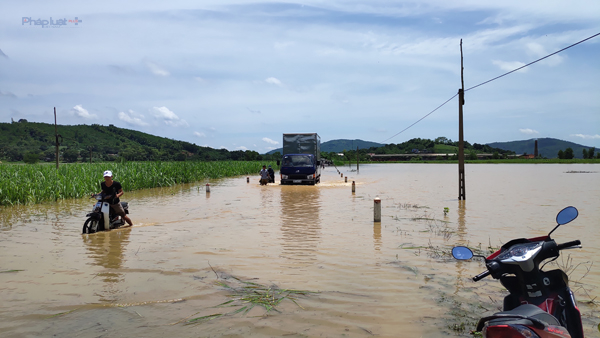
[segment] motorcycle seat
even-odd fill
[[[488,326],[506,324],[513,324],[530,325],[535,324],[532,320],[539,323],[540,321],[547,325],[562,326],[555,317],[536,306],[532,304],[523,304],[512,310],[499,312],[489,317],[483,318],[480,321],[478,325],[478,331],[482,330],[484,322],[487,322]]]

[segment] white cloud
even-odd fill
[[[157,119],[162,119],[165,124],[176,127],[179,126],[188,126],[188,123],[184,120],[180,119],[175,113],[164,106],[160,107],[153,107],[151,111]]]
[[[149,124],[145,122],[144,121],[144,116],[135,112],[132,110],[128,110],[128,113],[123,112],[119,112],[118,114],[118,118],[123,121],[130,124],[140,126],[148,126]]]
[[[240,146],[235,148],[237,150],[241,150],[245,151],[249,149],[248,148],[244,146]]]
[[[87,119],[96,119],[97,117],[97,115],[93,114],[91,114],[85,109],[80,105],[76,105],[71,109],[71,113],[74,115]]]
[[[148,62],[147,60],[146,65],[150,70],[153,74],[161,76],[165,76],[165,77],[170,75],[170,73],[162,68],[156,64],[149,61]]]
[[[519,129],[520,132],[524,134],[530,135],[534,135],[539,134],[539,132],[535,130],[528,128],[524,128],[526,129]]]
[[[265,137],[263,138],[262,139],[262,140],[268,143],[275,145],[279,144],[279,142],[278,142],[266,137]]]
[[[199,137],[206,137],[206,134],[202,132],[199,132],[195,131],[194,134],[195,135]]]
[[[264,82],[275,85],[282,87],[283,87],[283,83],[278,79],[274,77],[270,77],[264,80],[266,81]]]
[[[516,69],[525,65],[525,63],[517,61],[509,62],[497,60],[492,60],[492,63],[497,66],[501,69],[505,71],[511,71]],[[519,72],[527,72],[528,68],[524,68],[518,71]]]
[[[577,134],[573,134],[569,136],[576,137],[578,137],[584,139],[600,139],[600,135],[596,134],[597,135],[593,135]]]

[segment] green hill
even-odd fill
[[[93,160],[109,161],[122,158],[128,160],[142,161],[153,160],[161,160],[165,161],[194,159],[195,160],[257,160],[268,159],[254,151],[232,151],[203,147],[187,142],[174,140],[156,136],[133,130],[119,128],[113,125],[105,126],[95,124],[91,125],[58,125],[58,132],[62,137],[60,141],[60,156],[62,161],[69,162],[74,162],[78,160],[89,161],[90,148]],[[0,123],[0,160],[11,161],[22,161],[25,155],[33,155],[42,161],[55,161],[55,128],[53,124],[29,122],[22,120],[12,123]]]
[[[571,142],[552,138],[538,138],[538,154],[543,157],[550,158],[557,158],[560,150],[564,151],[568,148],[573,149],[574,158],[583,158],[583,150],[588,150],[593,147],[585,146]],[[531,140],[526,140],[506,142],[500,142],[488,143],[489,146],[513,151],[517,154],[534,154],[535,142],[536,139],[529,139]]]
[[[345,150],[356,150],[357,146],[360,149],[368,149],[372,147],[379,147],[384,146],[384,144],[356,139],[352,140],[346,139],[337,139],[321,143],[321,152],[342,152]],[[269,151],[267,154],[272,154],[276,152],[282,153],[283,148],[280,148]]]

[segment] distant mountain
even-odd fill
[[[538,138],[538,155],[548,158],[557,158],[559,150],[565,150],[572,147],[575,158],[583,158],[583,149],[588,149],[593,147],[586,146],[567,141],[551,138]],[[486,144],[492,147],[513,151],[517,154],[534,154],[535,144],[535,139],[529,139],[531,140],[526,140],[506,142],[496,142]]]
[[[341,152],[345,150],[356,150],[357,146],[360,149],[367,149],[373,147],[380,147],[384,146],[384,144],[356,139],[355,140],[343,139],[338,139],[329,141],[321,143],[321,152]],[[269,151],[267,154],[272,154],[276,152],[282,153],[283,148],[280,148]]]

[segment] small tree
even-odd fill
[[[563,150],[559,150],[557,155],[559,159],[564,159],[565,157]]]
[[[591,148],[589,148],[588,153],[588,157],[589,159],[593,159],[594,158],[595,148],[593,147]]]
[[[174,161],[186,161],[187,156],[183,153],[181,152],[177,154],[174,159],[176,160]]]
[[[572,159],[574,158],[574,154],[573,149],[569,147],[569,148],[566,149],[564,154],[564,158],[567,159]]]
[[[65,162],[74,163],[72,162],[77,162],[77,160],[79,156],[79,151],[75,150],[76,149],[69,148],[63,152],[63,158]]]
[[[39,160],[39,156],[37,153],[33,152],[28,152],[23,155],[23,162],[27,163],[28,164],[34,164],[38,162]]]
[[[588,157],[588,153],[587,149],[583,148],[585,149],[582,149],[582,151],[583,159],[587,159]]]

